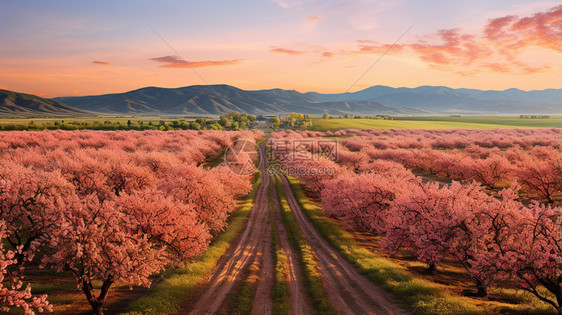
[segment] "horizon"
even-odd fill
[[[186,3],[175,0],[156,4],[149,1],[124,2],[117,4],[106,1],[91,3],[44,2],[36,1],[0,3],[0,27],[6,31],[0,35],[3,44],[0,48],[0,88],[48,98],[122,93],[148,86],[171,88],[209,84],[226,84],[246,90],[280,89],[329,94],[343,93],[349,88],[353,92],[377,85],[395,87],[444,86],[456,89],[460,88],[501,91],[512,88],[526,91],[562,88],[561,40],[558,35],[562,29],[562,5],[557,1],[536,2],[527,0],[497,3],[481,0],[477,2],[417,1],[402,2],[364,1],[349,2],[334,0],[324,2],[283,0],[261,2],[256,0],[237,3]],[[367,73],[368,68],[413,24],[413,28]],[[175,50],[188,62],[189,67],[176,55]],[[170,46],[157,37],[159,33]]]

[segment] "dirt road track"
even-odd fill
[[[281,220],[281,212],[278,199],[276,193],[272,193],[272,203],[276,214],[275,218],[279,237],[279,242],[287,257],[288,269],[288,274],[289,276],[287,280],[289,285],[291,309],[292,314],[313,314],[313,309],[311,305],[303,283],[304,280],[300,264],[296,254],[292,249],[289,243],[287,232]]]
[[[289,271],[288,281],[290,293],[291,314],[310,314],[314,312],[304,287],[301,268],[296,254],[290,246],[285,229],[280,219],[280,209],[276,194],[272,194],[272,203],[268,198],[268,189],[275,184],[267,172],[268,164],[264,150],[265,142],[260,148],[260,168],[262,172],[262,182],[258,187],[254,205],[248,219],[246,228],[236,243],[222,256],[210,277],[208,286],[186,313],[195,314],[214,314],[219,310],[236,283],[241,279],[249,265],[257,261],[260,269],[254,300],[252,304],[252,314],[272,314],[272,298],[271,293],[274,282],[275,268],[271,253],[272,242],[271,235],[272,223],[276,224],[280,243],[288,259]],[[285,177],[281,177],[283,186],[289,205],[318,260],[324,284],[330,300],[340,314],[403,314],[402,310],[391,302],[389,295],[360,274],[352,264],[342,258],[319,234],[304,214],[295,198]],[[270,204],[275,208],[270,210]]]
[[[208,289],[197,299],[192,309],[191,314],[213,314],[220,308],[228,294],[249,265],[258,256],[258,252],[264,253],[263,240],[267,239],[271,237],[270,226],[267,222],[268,211],[268,188],[270,184],[270,178],[266,171],[267,165],[265,154],[260,153],[260,168],[262,172],[262,182],[259,186],[256,195],[255,202],[250,214],[246,228],[236,244],[229,249],[218,262],[217,267],[210,277]],[[261,270],[264,272],[273,272],[273,270]]]
[[[338,253],[331,246],[319,233],[305,216],[292,191],[289,183],[286,177],[282,176],[282,183],[289,205],[297,220],[309,244],[315,253],[319,261],[320,268],[329,298],[339,314],[405,314],[402,310],[391,302],[391,298],[388,293],[384,291],[358,272],[355,267]]]

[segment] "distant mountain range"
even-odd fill
[[[372,100],[358,100],[338,102],[337,100],[321,100],[317,95],[289,90],[276,89],[252,91],[243,90],[229,85],[221,85],[203,86],[199,85],[172,89],[152,87],[143,88],[125,93],[78,97],[60,97],[54,99],[80,109],[101,113],[136,115],[170,114],[175,115],[218,115],[234,111],[258,115],[296,112],[319,115],[327,112],[333,115],[352,114],[421,115],[429,112],[406,107],[400,108],[389,106]]]
[[[267,115],[294,112],[319,115],[326,112],[332,115],[357,114],[364,115],[418,115],[441,114],[562,114],[562,89],[551,89],[528,92],[516,89],[510,89],[502,91],[487,91],[471,89],[455,89],[439,86],[423,86],[415,88],[395,88],[384,86],[374,86],[354,93],[338,94],[323,94],[314,92],[302,93],[292,90],[277,89],[250,91],[227,85],[215,85],[207,86],[198,85],[178,88],[168,88],[148,87],[123,93],[90,96],[68,97],[58,97],[51,100],[25,94],[0,90],[0,116],[6,114],[26,116],[107,114],[116,115],[218,115],[234,111],[258,115]]]
[[[73,107],[67,105],[54,100],[42,98],[34,95],[19,93],[7,90],[0,89],[0,116],[31,116],[35,117],[40,116],[87,116],[92,115],[92,113]]]
[[[395,88],[377,85],[357,92],[345,94],[323,94],[312,92],[306,94],[320,101],[333,101],[341,98],[348,101],[365,100],[376,101],[391,106],[401,108],[415,108],[438,113],[481,114],[557,114],[562,113],[562,89],[552,89],[529,91],[524,91],[514,88],[501,91],[491,90],[463,89],[456,89],[440,86],[422,86],[415,88]]]

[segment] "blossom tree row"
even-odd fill
[[[436,272],[436,267],[446,258],[455,260],[474,281],[477,295],[485,296],[492,285],[512,286],[531,292],[541,300],[561,311],[562,301],[562,240],[562,217],[559,199],[561,177],[558,129],[535,130],[513,130],[473,131],[469,130],[423,131],[394,130],[380,131],[350,130],[337,133],[303,132],[277,132],[273,138],[294,141],[339,137],[337,158],[330,160],[323,156],[304,161],[294,158],[279,160],[282,164],[333,168],[338,171],[334,174],[296,174],[309,192],[321,198],[324,213],[339,219],[347,229],[373,232],[381,236],[381,247],[392,255],[403,249],[409,250],[418,260],[427,264],[429,272]],[[446,184],[425,180],[411,172],[422,169],[437,173],[448,172],[448,177],[459,180]],[[296,157],[319,151],[313,144],[309,146],[292,146],[298,152],[290,156]],[[509,187],[490,194],[489,188],[505,180]],[[522,186],[529,192],[521,199]]]
[[[2,235],[10,250],[2,257],[4,274],[17,284],[12,291],[3,291],[6,298],[0,301],[3,307],[18,306],[28,311],[48,309],[45,297],[31,298],[29,289],[17,291],[22,285],[23,269],[30,264],[38,264],[42,267],[71,272],[95,313],[101,313],[112,285],[118,282],[134,285],[150,285],[149,276],[162,271],[165,266],[190,259],[205,250],[210,239],[224,228],[238,198],[248,193],[251,188],[251,177],[233,175],[225,165],[209,168],[204,166],[205,160],[223,151],[236,140],[241,138],[255,140],[264,134],[246,131],[234,132],[194,131],[148,132],[134,132],[57,131],[53,132],[13,132],[0,134],[0,213],[2,221]],[[93,281],[101,281],[101,289],[94,289]]]

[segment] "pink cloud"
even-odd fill
[[[242,59],[226,60],[217,60],[195,61],[186,61],[182,60],[176,56],[171,55],[167,56],[150,58],[150,60],[166,64],[159,66],[165,68],[197,68],[213,66],[218,66],[231,65],[236,64],[242,61]]]
[[[99,61],[97,60],[92,62],[93,64],[102,65],[112,65],[113,63],[114,62],[104,61]]]
[[[378,42],[369,40],[358,40],[359,49],[360,50],[355,52],[358,53],[368,53],[381,54],[385,52],[385,51],[393,45],[390,44],[382,44]],[[397,44],[391,49],[394,51],[402,51],[404,48],[404,46]]]
[[[428,63],[444,65],[448,64],[463,65],[471,65],[478,60],[486,59],[493,54],[493,50],[486,44],[481,42],[473,35],[460,33],[460,31],[455,29],[440,30],[435,34],[430,35],[429,38],[435,38],[438,43],[423,41],[406,45],[411,49],[418,54],[420,59]]]
[[[484,72],[525,74],[531,74],[548,70],[551,66],[531,65],[518,59],[524,47],[541,47],[562,53],[562,4],[545,12],[539,12],[526,17],[511,15],[495,18],[488,21],[481,34],[472,34],[464,33],[457,29],[445,29],[424,36],[418,41],[394,46],[391,50],[399,52],[407,49],[416,53],[421,60],[427,63],[431,68],[446,71],[454,71],[462,75],[472,75]],[[368,53],[381,54],[389,48],[390,44],[382,44],[367,40],[361,40],[357,42],[360,48],[353,53]]]
[[[292,55],[300,55],[304,53],[303,51],[300,51],[283,48],[273,46],[275,47],[271,47],[270,52],[287,54]]]
[[[536,13],[531,16],[519,19],[515,19],[510,23],[505,25],[499,29],[506,38],[505,43],[513,48],[521,48],[529,46],[538,46],[562,52],[562,5],[550,9],[548,12],[540,12]],[[493,19],[490,23],[494,23]]]

